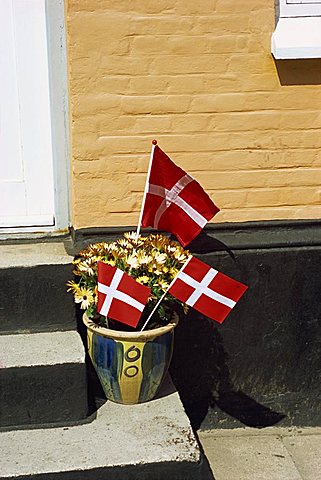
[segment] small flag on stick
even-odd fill
[[[133,327],[136,327],[149,297],[151,289],[139,283],[125,272],[117,268],[99,261],[98,264],[98,301],[97,310],[100,314],[118,321]]]
[[[142,208],[138,229],[139,233],[140,224],[144,227],[152,227],[158,230],[164,230],[173,233],[184,247],[197,236],[207,223],[219,210],[197,181],[174,163],[158,146],[154,139],[152,149],[150,163],[146,184]]]
[[[169,293],[181,301],[194,308],[206,316],[220,323],[222,323],[244,293],[249,288],[245,285],[221,273],[191,255],[176,277],[169,289]]]

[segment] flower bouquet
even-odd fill
[[[170,284],[184,264],[189,256],[189,252],[175,242],[163,235],[157,234],[151,234],[147,236],[143,236],[128,232],[121,238],[115,241],[91,244],[80,252],[73,262],[76,279],[68,282],[68,290],[73,293],[74,300],[86,314],[88,318],[94,321],[98,325],[116,330],[131,329],[128,326],[99,314],[97,310],[98,296],[98,283],[97,279],[98,261],[122,270],[141,284],[150,287],[150,296],[136,329],[140,330],[158,302],[167,290]],[[187,306],[169,294],[167,294],[165,299],[160,303],[146,328],[151,329],[167,325],[171,320],[173,311],[186,313]]]

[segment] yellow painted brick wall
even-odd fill
[[[73,221],[75,227],[133,225],[137,224],[149,157],[151,139],[157,138],[160,146],[175,162],[195,177],[221,209],[214,221],[229,222],[282,219],[306,219],[321,218],[320,200],[321,196],[321,65],[319,60],[280,62],[277,67],[270,53],[270,40],[275,21],[274,0],[69,0],[67,4],[67,20],[69,52],[71,121],[72,125]]]

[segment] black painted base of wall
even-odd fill
[[[250,288],[223,324],[219,325],[191,310],[189,314],[177,328],[174,355],[171,367],[172,376],[195,428],[228,428],[246,425],[260,427],[275,425],[321,425],[321,393],[320,389],[321,369],[321,305],[320,301],[321,287],[321,247],[259,249],[236,251],[233,256],[221,253],[208,253],[201,256],[202,260],[229,275],[248,284]]]
[[[302,247],[321,246],[321,220],[298,220],[285,221],[277,220],[275,221],[266,221],[235,223],[208,224],[203,231],[188,247],[191,251],[208,252],[251,249],[256,248]],[[124,232],[135,231],[137,227],[131,226],[125,227],[98,227],[78,229],[78,230],[71,229],[71,234],[75,250],[78,251],[86,245],[93,242],[114,240],[122,236]],[[161,232],[150,229],[143,229],[142,234],[155,233],[162,233],[168,235],[166,232]]]
[[[260,428],[271,425],[288,426],[292,425],[303,426],[321,425],[321,396],[320,391],[321,363],[321,221],[294,221],[252,222],[241,224],[210,224],[190,246],[191,251],[205,262],[232,277],[247,284],[250,288],[221,326],[192,310],[180,323],[176,330],[174,354],[171,366],[171,373],[194,428],[232,428],[246,425]],[[126,227],[109,229],[84,229],[73,233],[76,250],[91,242],[118,238],[123,232],[135,229]]]

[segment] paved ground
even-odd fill
[[[260,430],[251,428],[229,430],[219,429],[206,432],[198,432],[199,438],[211,467],[215,480],[321,480],[321,428],[268,428]]]

